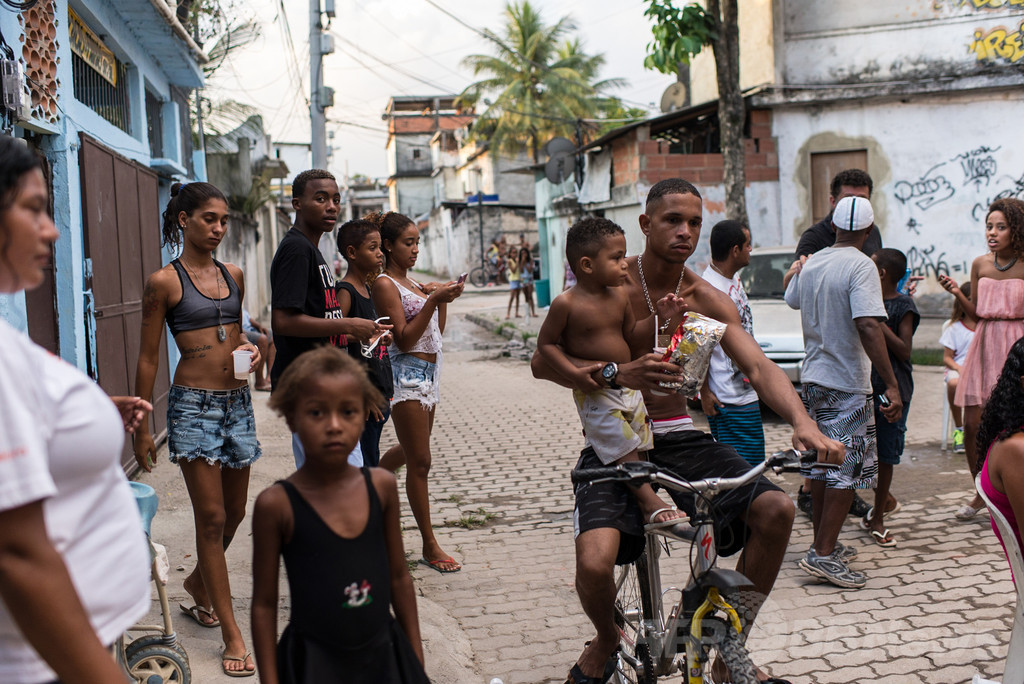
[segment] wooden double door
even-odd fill
[[[84,248],[86,261],[85,278],[87,340],[91,374],[109,395],[130,395],[134,393],[136,366],[139,350],[143,290],[146,277],[161,267],[161,210],[159,204],[159,177],[151,170],[117,154],[89,136],[82,135],[79,155],[83,212]],[[150,417],[152,434],[161,440],[166,432],[167,395],[170,382],[166,345],[161,345],[158,376],[154,387],[154,410]],[[127,470],[133,469],[135,462],[129,437],[121,460]]]

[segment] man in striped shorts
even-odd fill
[[[765,441],[758,397],[749,380],[719,345],[713,351],[708,374],[700,393],[701,405],[715,441],[730,445],[752,466],[765,461]],[[720,291],[728,295],[736,307],[742,326],[748,334],[753,335],[753,323],[749,302],[742,284],[736,275],[738,271],[749,264],[752,244],[750,230],[738,221],[724,219],[714,226],[710,234],[711,261],[701,277]]]
[[[837,470],[813,466],[803,475],[811,481],[814,535],[813,545],[797,564],[807,572],[840,587],[861,588],[867,583],[865,574],[850,569],[848,563],[856,553],[837,541],[856,489],[873,488],[877,473],[877,452],[870,376],[872,363],[884,382],[889,405],[880,410],[889,421],[898,420],[903,408],[895,376],[890,364],[880,321],[887,320],[876,266],[859,250],[875,223],[869,199],[848,196],[837,203],[831,219],[836,229],[836,243],[795,264],[785,295],[786,303],[800,310],[806,354],[801,373],[804,406],[823,434],[846,445],[845,460]]]

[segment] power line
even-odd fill
[[[433,62],[447,71],[464,80],[466,75],[457,72],[441,62],[421,51],[414,45],[414,44],[398,35],[399,40],[421,56]],[[371,13],[365,10],[360,3],[357,3],[357,8],[375,22],[389,32],[393,32],[393,27],[386,24]],[[402,62],[396,62],[394,64],[404,63]],[[452,50],[444,52],[451,52]]]
[[[389,131],[385,129],[373,127],[353,122],[336,119],[327,119],[328,123],[355,127],[378,133],[388,135]]]
[[[410,71],[398,67],[393,63],[388,63],[369,52],[362,46],[356,44],[335,31],[330,31],[331,35],[353,48],[360,51],[364,55],[377,62],[382,66],[393,70],[402,75],[424,84],[432,88],[446,92],[451,90],[443,86],[420,77]],[[347,51],[345,53],[354,59],[356,58]]]

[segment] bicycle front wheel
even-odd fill
[[[469,280],[474,286],[483,287],[486,283],[487,277],[483,267],[478,267],[470,271]]]
[[[652,620],[653,608],[646,581],[647,563],[645,554],[633,564],[622,566],[617,569],[616,580],[615,621],[621,632],[619,660],[614,679],[616,684],[656,684],[657,679],[649,644],[646,640],[645,620]]]
[[[708,628],[713,627],[714,638],[703,642],[703,649],[705,658],[703,676],[705,684],[711,684],[715,681],[711,677],[712,664],[719,658],[729,671],[729,680],[733,684],[757,684],[756,669],[745,646],[744,639],[736,632],[728,621],[715,618],[705,618],[704,623],[704,632],[708,635]]]

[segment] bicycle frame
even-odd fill
[[[623,630],[620,657],[637,671],[651,666],[654,676],[672,675],[680,665],[688,684],[704,684],[705,646],[723,644],[732,629],[737,637],[743,635],[744,625],[737,608],[723,598],[723,594],[752,589],[753,583],[739,572],[715,567],[718,559],[711,503],[717,494],[737,488],[756,479],[768,468],[778,471],[790,469],[797,453],[805,464],[815,453],[790,450],[773,454],[764,463],[736,478],[715,478],[694,482],[683,481],[646,463],[647,473],[621,466],[605,469],[594,469],[593,473],[622,472],[626,477],[609,475],[605,479],[628,479],[660,484],[670,490],[697,493],[694,516],[690,520],[692,526],[681,540],[690,540],[691,579],[684,589],[661,587],[660,558],[663,548],[667,554],[669,547],[665,538],[680,539],[662,529],[645,530],[645,550],[634,563],[640,595],[640,615],[623,612],[623,617],[639,624],[636,643],[630,643],[628,634]],[[672,591],[679,592],[679,598],[665,615],[665,596]],[[624,570],[617,580],[616,592],[618,596],[627,576]],[[579,471],[579,479],[597,481],[602,476],[590,477]],[[677,667],[677,656],[683,650],[686,660]],[[640,663],[641,653],[649,659]]]

